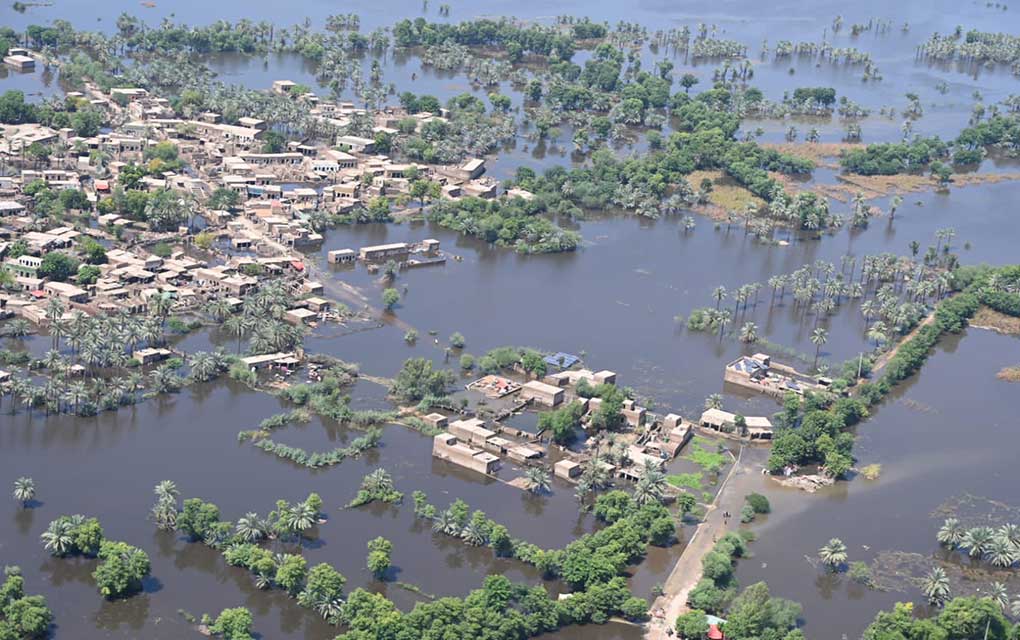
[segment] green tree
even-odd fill
[[[705,640],[708,634],[709,626],[705,612],[701,610],[695,609],[679,616],[676,620],[674,626],[675,631],[678,637],[684,640]]]
[[[833,538],[819,549],[818,557],[829,570],[836,571],[845,564],[848,558],[846,545],[839,538]]]
[[[36,494],[36,488],[34,480],[28,477],[19,477],[14,483],[13,496],[15,500],[21,503],[22,508],[26,508],[34,499]]]
[[[395,288],[388,288],[383,291],[382,298],[384,308],[388,311],[393,309],[400,301],[400,294]]]
[[[294,597],[303,590],[308,573],[307,566],[307,562],[303,557],[291,554],[287,554],[278,566],[274,581]]]
[[[140,591],[142,587],[142,581],[150,572],[150,563],[148,555],[143,551],[124,542],[110,541],[103,541],[98,556],[101,561],[93,575],[100,593],[106,598],[111,599],[124,597]]]
[[[369,552],[367,558],[367,567],[377,579],[382,579],[390,568],[391,564],[392,543],[383,537],[378,537],[368,542],[368,546]]]
[[[253,622],[252,614],[244,607],[223,609],[210,629],[213,634],[220,636],[226,640],[248,640],[252,639],[251,630]]]
[[[50,279],[59,282],[63,282],[77,274],[79,266],[78,260],[64,253],[57,251],[51,251],[43,256],[42,261],[38,269],[38,273],[41,277]]]

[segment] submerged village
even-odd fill
[[[813,638],[1012,640],[1020,635],[1020,495],[1012,478],[1020,334],[1020,281],[1014,216],[1020,149],[1019,46],[1005,4],[939,17],[830,15],[780,22],[776,35],[750,20],[668,18],[598,6],[589,17],[505,17],[427,1],[398,9],[316,16],[289,27],[255,15],[236,22],[189,14],[190,26],[158,3],[102,8],[98,21],[75,4],[14,3],[0,32],[0,464],[12,498],[0,529],[0,638],[412,638],[779,640]]]

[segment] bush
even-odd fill
[[[630,597],[621,605],[620,610],[621,614],[629,620],[637,622],[647,619],[648,615],[648,604],[645,599],[638,597]]]
[[[757,493],[751,493],[746,496],[745,499],[749,506],[753,509],[756,514],[768,514],[771,510],[769,500],[764,496]]]
[[[251,613],[243,607],[222,610],[210,630],[214,634],[222,636],[226,640],[248,640],[252,639],[251,630],[253,619]]]

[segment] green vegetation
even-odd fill
[[[711,551],[702,558],[703,576],[688,596],[688,603],[692,608],[715,614],[722,614],[728,604],[734,597],[736,589],[736,581],[734,575],[734,566],[737,559],[747,554],[747,541],[739,535],[731,532],[719,539]]]
[[[522,198],[488,200],[472,197],[466,197],[456,201],[445,200],[434,203],[427,216],[430,221],[461,233],[473,235],[487,242],[514,248],[518,253],[549,253],[575,250],[581,238],[574,232],[565,230],[540,215],[544,210],[539,201],[527,201]]]
[[[713,474],[717,474],[726,463],[727,459],[726,455],[718,450],[711,452],[708,448],[713,444],[704,438],[696,437],[690,444],[684,458],[690,460],[699,466],[704,473]]]
[[[685,473],[668,475],[667,480],[670,484],[679,488],[686,489],[693,491],[702,491],[702,480],[703,474],[699,472],[693,472],[691,473]]]
[[[403,497],[402,493],[395,490],[391,476],[383,469],[376,469],[364,477],[356,497],[349,503],[347,507],[357,507],[376,501],[390,503],[399,503]]]
[[[245,607],[238,607],[223,610],[217,617],[214,624],[209,629],[212,634],[219,636],[226,640],[249,640],[253,638],[251,631],[253,620],[251,613]]]
[[[103,531],[97,519],[75,515],[61,517],[51,522],[41,537],[44,548],[52,555],[59,557],[77,556],[96,557],[101,561],[92,575],[99,591],[105,598],[114,599],[129,596],[140,591],[142,587],[142,580],[150,574],[150,562],[147,554],[142,550],[123,542],[104,539]]]
[[[539,433],[548,432],[555,442],[562,445],[567,445],[573,442],[577,436],[576,430],[580,427],[582,418],[584,414],[584,408],[581,403],[575,401],[555,410],[539,414],[538,427]]]
[[[267,438],[262,439],[255,443],[255,446],[267,452],[305,467],[310,468],[318,468],[340,464],[346,459],[356,457],[367,450],[378,446],[382,433],[381,429],[371,428],[364,435],[353,439],[347,447],[340,447],[324,452],[309,452],[301,448],[284,445]]]
[[[406,402],[415,402],[427,397],[441,397],[446,395],[446,391],[455,381],[455,376],[447,370],[434,370],[432,362],[424,358],[413,358],[405,361],[391,388],[391,393],[400,400]]]
[[[878,613],[863,635],[863,640],[897,640],[903,638],[926,638],[934,640],[964,639],[969,640],[1007,640],[1013,637],[1012,626],[1004,616],[1000,604],[991,598],[961,597],[950,600],[937,616],[922,618],[915,617],[912,603],[897,603],[892,610]]]
[[[369,553],[367,557],[367,567],[377,579],[382,579],[388,571],[391,565],[392,543],[384,538],[378,537],[368,542]]]
[[[19,566],[4,566],[4,581],[0,589],[0,638],[12,640],[45,638],[53,621],[53,616],[44,597],[26,595],[24,581]]]
[[[101,561],[93,575],[100,593],[107,599],[121,598],[141,591],[143,579],[149,575],[151,566],[148,555],[142,550],[123,542],[104,540],[101,544],[98,557]]]

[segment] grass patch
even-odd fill
[[[875,480],[879,478],[881,474],[882,468],[882,464],[868,464],[859,471],[863,477],[869,480]]]
[[[722,468],[726,461],[725,455],[717,450],[710,450],[709,447],[716,448],[713,442],[697,435],[692,441],[684,458],[691,461],[700,467],[704,473],[714,474],[718,473]]]
[[[710,179],[714,187],[708,198],[710,204],[725,210],[743,214],[747,211],[748,204],[753,203],[757,208],[765,205],[764,201],[751,193],[748,189],[740,185],[720,171],[699,171],[691,172],[687,180],[696,191],[699,187],[703,179]]]
[[[982,306],[975,314],[971,320],[970,325],[976,327],[990,330],[1007,335],[1020,335],[1020,318],[1013,317],[986,307]]]
[[[667,482],[672,485],[679,488],[688,489],[692,491],[702,491],[702,480],[703,474],[699,472],[686,473],[676,474],[667,476]]]

